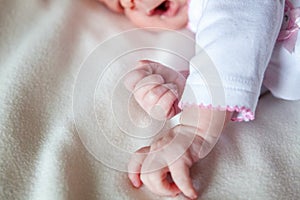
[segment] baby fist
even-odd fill
[[[131,92],[138,103],[149,115],[158,120],[169,119],[178,113],[180,110],[177,105],[180,98],[186,81],[184,76],[177,72],[159,63],[154,62],[150,61],[140,61],[135,69],[126,75],[124,83],[126,88]]]

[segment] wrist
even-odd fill
[[[203,158],[209,153],[212,148],[211,143],[206,140],[200,135],[204,134],[200,134],[201,130],[195,127],[180,124],[174,127],[172,132],[181,142],[183,144],[182,147],[189,151],[193,163],[198,161],[198,160]]]
[[[204,109],[197,106],[187,106],[189,107],[184,107],[181,115],[180,122],[181,125],[179,126],[182,132],[186,134],[191,134],[195,138],[192,144],[190,149],[193,154],[193,157],[200,159],[204,158],[213,148],[217,142],[223,130],[226,125],[230,120],[232,113],[227,111],[223,111],[208,109]]]
[[[191,105],[189,106],[185,106],[182,111],[180,118],[180,124],[187,126],[195,127],[196,128],[200,130],[197,132],[201,137],[209,139],[212,137],[212,138],[217,137],[219,135],[230,120],[232,115],[232,112],[227,111],[223,111],[212,109],[202,108],[196,105]]]

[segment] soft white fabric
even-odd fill
[[[122,16],[110,12],[93,0],[50,0],[29,0],[25,1],[11,0],[1,0],[0,6],[0,199],[11,200],[19,199],[42,200],[64,199],[79,200],[85,199],[94,200],[172,199],[153,196],[145,187],[138,191],[130,185],[126,174],[110,168],[98,161],[89,153],[75,128],[74,115],[72,106],[73,90],[81,64],[91,50],[111,36],[135,27]],[[192,168],[193,180],[202,199],[300,199],[300,179],[299,175],[300,159],[300,102],[288,102],[279,100],[267,95],[258,104],[256,121],[248,123],[231,123],[210,155]],[[118,117],[125,122],[127,118],[122,115],[127,111],[123,105],[127,93],[123,90],[118,93],[120,101],[116,101],[119,115],[112,116],[111,99],[109,95],[121,71],[108,71],[98,96],[103,100],[97,102],[99,126],[105,131],[120,148],[132,150],[143,144],[130,143],[117,125],[113,124],[114,117]],[[140,125],[149,123],[147,116],[142,118],[137,105],[132,115]],[[144,41],[145,36],[153,34],[145,33],[140,37],[122,44],[133,45]],[[117,45],[113,47],[107,47],[103,54],[116,52],[121,46]],[[83,133],[89,130],[89,120],[82,119]],[[89,110],[77,108],[78,113],[84,113]],[[98,132],[100,141],[106,139]],[[164,36],[155,36],[159,42]],[[118,154],[113,156],[122,160]],[[138,127],[132,126],[132,132]],[[185,199],[180,196],[174,199]],[[99,68],[103,61],[99,60]]]
[[[265,73],[264,84],[272,93],[276,97],[288,100],[300,100],[300,91],[298,86],[300,85],[300,42],[298,42],[297,42],[295,47],[295,51],[291,53],[283,47],[282,43],[277,43],[274,49],[273,54],[268,67]],[[298,34],[298,41],[299,41],[300,37],[300,31]]]
[[[187,85],[180,105],[193,104],[208,106],[226,108],[237,111],[242,107],[245,112],[240,112],[236,119],[248,120],[253,118],[260,90],[264,77],[265,71],[268,65],[265,81],[266,86],[278,97],[294,100],[300,98],[299,93],[296,89],[300,83],[299,72],[300,74],[299,40],[293,54],[291,54],[284,49],[281,44],[277,44],[272,56],[273,50],[281,25],[283,15],[284,1],[279,0],[273,1],[264,0],[248,1],[229,0],[220,2],[218,1],[203,1],[191,0],[189,12],[191,30],[196,31],[196,39],[198,47],[195,57],[191,60],[190,75],[187,81]],[[299,3],[299,1],[294,3],[296,7]],[[268,64],[271,56],[272,55],[271,63]]]

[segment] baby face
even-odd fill
[[[157,27],[162,28],[177,29],[182,28],[187,25],[188,21],[188,0],[120,0],[120,3],[124,9],[125,15],[135,24],[140,27]]]

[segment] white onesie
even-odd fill
[[[300,92],[295,92],[296,88],[300,83],[300,41],[296,44],[295,48],[288,49],[284,41],[278,41],[279,32],[282,33],[281,29],[287,29],[287,27],[282,27],[282,20],[288,21],[287,16],[284,17],[284,13],[288,15],[284,0],[253,0],[249,1],[233,0],[224,0],[220,1],[210,0],[191,0],[189,14],[190,22],[189,26],[192,31],[196,32],[196,40],[197,44],[196,55],[190,62],[190,72],[184,92],[179,104],[181,108],[187,105],[196,105],[208,108],[235,111],[232,121],[246,121],[253,120],[258,99],[263,82],[274,95],[281,98],[290,99],[300,99]],[[297,7],[300,0],[297,0],[292,3]],[[296,36],[300,39],[299,34],[295,28]],[[293,75],[291,82],[287,78],[291,75]],[[288,68],[284,65],[293,65]],[[289,88],[288,92],[285,88]]]

